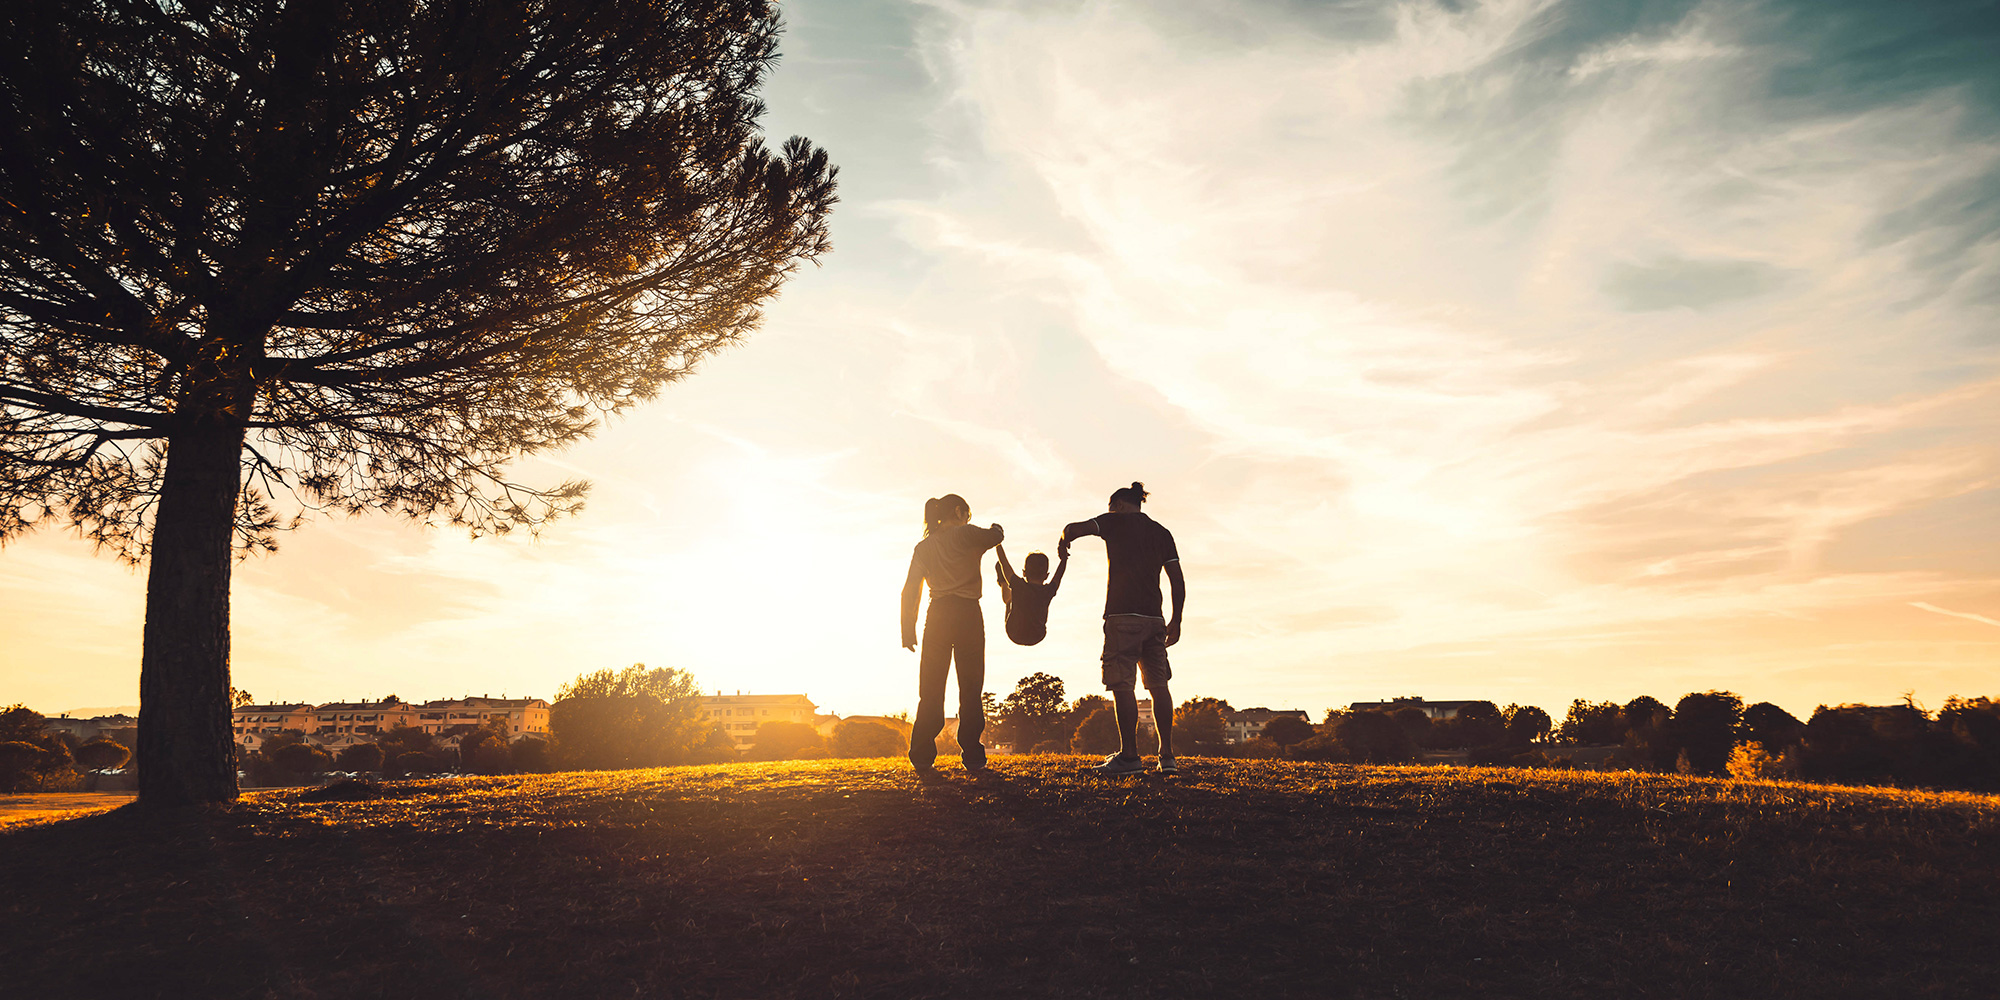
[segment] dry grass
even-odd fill
[[[1180,778],[1094,779],[1074,756],[999,757],[1002,778],[919,784],[900,761],[828,761],[405,783],[382,801],[311,804],[292,792],[254,794],[232,808],[163,820],[130,810],[0,834],[0,883],[10,888],[0,930],[7,990],[24,996],[215,997],[1099,997],[1973,997],[2000,991],[2000,797],[1551,771],[1327,766],[1255,761],[1188,761]]]

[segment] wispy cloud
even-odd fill
[[[1969,620],[2000,627],[2000,620],[1977,614],[1950,610],[1933,605],[1926,602],[1910,602],[1910,606],[1938,614],[1958,618]]]

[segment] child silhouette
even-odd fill
[[[1048,557],[1042,552],[1033,552],[1025,556],[1022,569],[1028,574],[1025,578],[1015,573],[1002,546],[996,546],[996,574],[1002,598],[1006,605],[1006,634],[1016,645],[1033,646],[1045,638],[1050,603],[1058,589],[1067,564],[1066,553],[1061,559],[1053,577],[1043,582],[1048,573]]]

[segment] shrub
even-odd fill
[[[822,739],[817,730],[806,724],[790,721],[768,721],[760,724],[756,730],[750,752],[752,759],[767,761],[798,758],[807,747],[822,747]]]
[[[1577,698],[1570,705],[1567,716],[1556,730],[1558,741],[1569,744],[1592,745],[1617,744],[1624,738],[1626,727],[1620,717],[1620,707],[1612,702],[1591,703]]]
[[[1729,756],[1736,743],[1736,734],[1744,712],[1741,697],[1732,692],[1714,690],[1703,693],[1691,693],[1683,697],[1676,705],[1668,728],[1687,763],[1688,772],[1706,775],[1726,774]]]
[[[903,736],[894,729],[880,723],[868,722],[842,721],[833,730],[831,751],[834,756],[849,758],[896,756],[907,752],[907,745]]]
[[[385,773],[403,776],[419,776],[435,774],[445,769],[443,761],[433,752],[425,750],[410,750],[397,753],[385,763]]]
[[[1291,716],[1277,716],[1268,722],[1262,732],[1262,739],[1281,747],[1289,747],[1309,739],[1316,735],[1316,730],[1307,721]]]
[[[1754,741],[1760,744],[1766,753],[1774,757],[1799,740],[1804,731],[1804,724],[1782,708],[1768,702],[1761,702],[1744,709],[1740,730],[1740,738]]]
[[[123,765],[131,756],[129,749],[109,739],[99,738],[85,743],[77,748],[73,755],[80,766],[93,770],[104,770],[115,769]]]
[[[486,775],[504,774],[512,770],[512,757],[507,739],[490,730],[480,730],[466,736],[460,746],[460,759],[463,770],[470,773]]]
[[[305,743],[287,743],[265,754],[275,765],[292,774],[302,776],[316,774],[331,769],[334,757],[321,747]]]
[[[1118,751],[1121,742],[1114,709],[1108,706],[1098,708],[1080,723],[1069,741],[1069,750],[1078,753],[1103,754]]]
[[[1337,724],[1335,737],[1351,759],[1371,763],[1403,763],[1417,758],[1418,748],[1405,731],[1392,717],[1376,712],[1358,712],[1346,716]]]
[[[1223,703],[1215,699],[1203,698],[1186,701],[1174,714],[1174,740],[1177,751],[1183,754],[1201,755],[1218,753],[1224,746],[1226,737]]]
[[[1507,742],[1522,745],[1544,738],[1552,731],[1552,720],[1544,710],[1535,706],[1510,705],[1503,710],[1505,725],[1505,737]]]
[[[356,772],[378,772],[382,769],[385,755],[381,746],[372,743],[352,745],[340,751],[336,758],[336,766],[341,770]]]
[[[1334,763],[1345,762],[1351,759],[1346,749],[1332,733],[1318,730],[1315,735],[1286,748],[1288,756],[1295,760],[1304,761]]]

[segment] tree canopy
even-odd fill
[[[835,175],[824,153],[799,137],[770,152],[758,131],[760,85],[775,59],[779,19],[769,0],[602,0],[584,5],[521,0],[365,0],[337,3],[99,1],[4,5],[0,57],[0,543],[47,522],[69,525],[125,559],[150,559],[141,682],[141,801],[166,805],[234,796],[229,737],[228,589],[231,549],[273,548],[273,532],[312,510],[385,511],[488,533],[535,526],[580,507],[586,484],[522,485],[505,476],[510,459],[575,443],[606,415],[648,399],[751,329],[787,274],[825,251]]]

